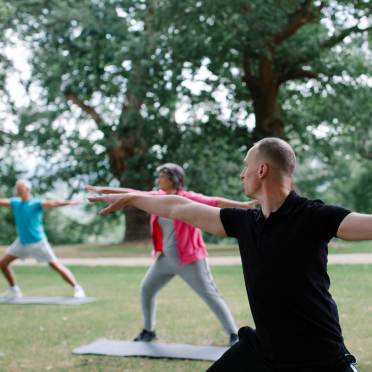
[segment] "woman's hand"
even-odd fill
[[[99,214],[104,216],[105,215],[115,212],[129,205],[130,205],[130,201],[135,197],[135,194],[107,194],[109,195],[95,196],[88,197],[88,201],[95,203],[103,202],[108,204],[108,206],[107,206],[101,210],[100,210]]]
[[[256,208],[256,206],[260,203],[256,200],[252,200],[246,203],[247,205],[247,207],[245,208],[250,209]]]
[[[105,187],[101,186],[86,185],[84,188],[86,190],[84,191],[93,192],[97,194],[104,194],[105,192]]]
[[[104,193],[104,187],[99,186],[87,185],[84,187],[87,192],[90,192],[100,194]]]

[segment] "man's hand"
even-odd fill
[[[95,196],[88,197],[88,200],[95,203],[100,202],[108,203],[108,206],[102,209],[99,213],[101,215],[106,215],[117,211],[129,205],[130,205],[131,200],[135,197],[135,194],[107,194],[109,195]]]

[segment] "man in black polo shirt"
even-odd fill
[[[353,213],[341,207],[326,205],[322,201],[303,198],[292,191],[292,176],[296,161],[293,149],[285,141],[275,138],[267,138],[258,142],[248,151],[241,177],[246,195],[258,199],[262,209],[220,209],[203,205],[175,196],[146,196],[135,194],[95,197],[89,200],[109,202],[111,204],[100,212],[106,214],[130,205],[167,218],[183,220],[216,235],[234,237],[238,239],[247,293],[256,328],[242,327],[239,332],[240,341],[232,347],[214,364],[210,367],[209,371],[297,372],[348,372],[357,371],[354,358],[345,347],[339,322],[337,307],[329,292],[330,281],[327,272],[327,243],[334,236],[347,240],[363,240],[372,239],[372,216]]]

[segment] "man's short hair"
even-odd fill
[[[257,153],[259,158],[263,158],[270,164],[278,171],[282,174],[289,176],[292,176],[295,168],[296,162],[296,157],[294,151],[290,145],[285,141],[279,138],[273,137],[269,137],[261,140],[256,143],[258,151]]]
[[[32,188],[31,182],[25,179],[19,179],[16,181],[16,185],[18,183],[22,183],[30,192]]]

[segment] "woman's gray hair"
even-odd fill
[[[167,174],[172,182],[174,187],[177,189],[180,189],[184,187],[185,174],[184,170],[180,165],[173,163],[165,163],[156,169],[157,173],[163,172]]]

